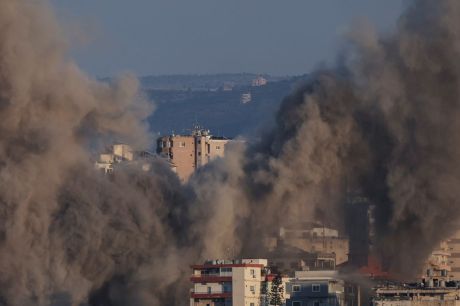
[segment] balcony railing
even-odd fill
[[[230,290],[211,290],[213,291],[202,290],[196,291],[192,289],[191,292],[191,297],[194,298],[231,298],[232,296],[232,291]]]
[[[216,273],[207,273],[193,274],[193,276],[232,276],[232,272],[220,272]]]
[[[221,282],[231,282],[232,280],[232,276],[228,276],[220,274],[208,274],[204,275],[192,275],[190,279],[192,282],[197,283],[202,283]]]

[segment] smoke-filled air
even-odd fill
[[[45,1],[0,0],[0,305],[17,306],[41,305],[60,306],[187,305],[189,265],[210,258],[226,258],[230,253],[245,256],[263,255],[264,234],[290,222],[318,219],[344,228],[345,198],[350,191],[363,194],[375,204],[377,228],[375,251],[395,274],[405,276],[419,266],[441,238],[457,229],[460,208],[460,3],[456,0],[412,0],[399,20],[395,32],[381,36],[365,21],[355,23],[334,66],[312,73],[310,81],[285,98],[276,116],[276,124],[262,135],[259,142],[236,145],[226,156],[198,170],[185,186],[162,160],[154,160],[148,173],[130,165],[120,169],[108,177],[97,172],[91,159],[94,151],[115,140],[128,143],[137,148],[144,148],[153,140],[144,121],[152,110],[139,89],[136,79],[127,75],[112,83],[101,83],[86,76],[67,56],[67,43],[49,5]]]

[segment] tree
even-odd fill
[[[260,305],[263,306],[269,306],[270,302],[270,294],[267,280],[266,280],[262,283],[261,288]]]
[[[280,274],[277,274],[273,280],[272,282],[270,298],[270,305],[273,305],[278,306],[283,304],[284,296],[284,290],[283,285],[282,278]]]

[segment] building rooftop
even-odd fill
[[[263,267],[268,265],[268,260],[266,259],[237,259],[231,260],[221,259],[217,259],[215,260],[206,260],[203,264],[193,265],[192,266],[193,269],[201,269],[219,267],[234,267],[239,266],[237,267],[246,266]]]
[[[295,271],[295,276],[293,276],[297,279],[301,279],[308,280],[308,279],[315,280],[325,280],[336,279],[340,278],[339,276],[339,272],[336,270],[328,270],[320,271],[322,270],[318,271]]]

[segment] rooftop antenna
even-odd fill
[[[195,114],[195,121],[194,128],[195,130],[199,130],[200,127],[198,122],[196,112]]]

